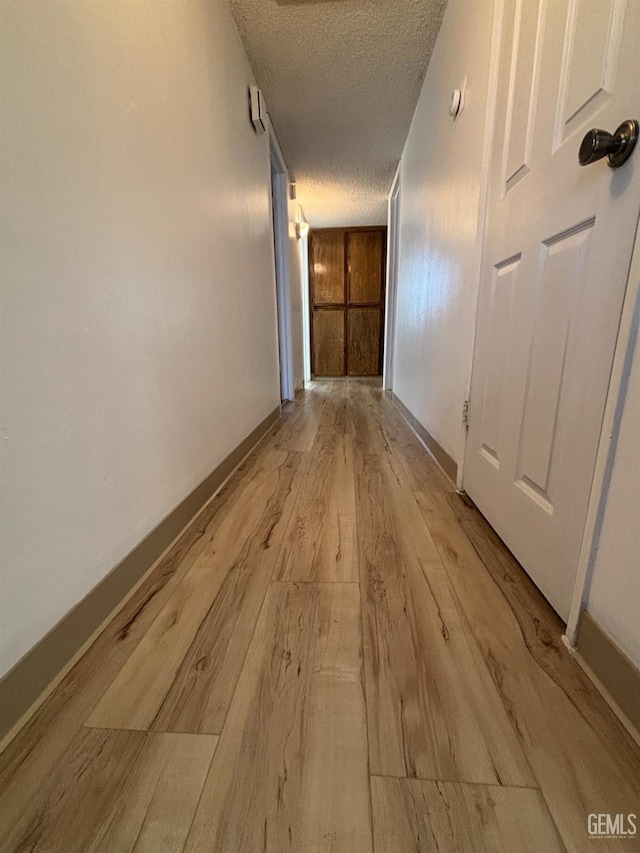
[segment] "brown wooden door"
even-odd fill
[[[318,376],[379,376],[382,370],[386,252],[386,227],[315,230],[311,232],[309,259],[312,353],[312,372]]]

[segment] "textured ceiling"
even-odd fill
[[[447,0],[233,0],[228,0],[274,125],[293,180],[297,182],[298,198],[312,227],[378,224],[386,222],[386,202],[390,184],[403,147]]]

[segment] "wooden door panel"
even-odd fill
[[[345,275],[345,239],[343,231],[315,232],[312,237],[311,267],[312,299],[314,305],[344,304],[346,300]]]
[[[381,313],[381,308],[350,308],[348,312],[347,324],[348,330],[347,342],[348,366],[348,375],[355,376],[374,376],[380,373]]]
[[[382,362],[382,322],[384,307],[384,298],[386,229],[372,227],[361,229],[328,229],[313,232],[311,237],[310,270],[311,321],[313,342],[312,372],[318,376],[379,375]]]
[[[348,263],[349,285],[349,304],[377,304],[383,302],[383,265],[384,231],[376,231],[348,232]]]
[[[345,374],[345,326],[343,309],[320,309],[313,312],[313,348],[314,358],[313,373],[320,376],[341,376]]]

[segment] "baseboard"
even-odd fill
[[[371,375],[319,375],[313,374],[311,381],[328,382],[343,382],[365,380],[381,380],[381,374]]]
[[[445,451],[437,441],[415,417],[392,390],[390,393],[394,403],[412,430],[422,442],[450,480],[455,486],[457,479],[457,464],[453,458]]]
[[[72,660],[129,595],[144,576],[167,550],[259,441],[280,417],[279,405],[176,507],[81,601],[0,680],[0,740],[30,712],[34,710]]]
[[[635,730],[635,737],[640,730],[640,671],[588,612],[584,612],[580,620],[576,650],[578,655],[586,665],[586,669],[592,674],[597,685],[603,687],[605,698],[612,700],[612,707],[621,711],[621,717],[626,725],[630,724]]]

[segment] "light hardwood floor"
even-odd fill
[[[287,406],[282,420],[251,454],[0,757],[0,851],[139,853],[285,853],[372,853],[500,851],[504,853],[640,849],[640,840],[590,840],[588,813],[640,813],[640,752],[560,641],[562,625],[477,511],[467,506],[421,446],[376,381],[318,381]]]

